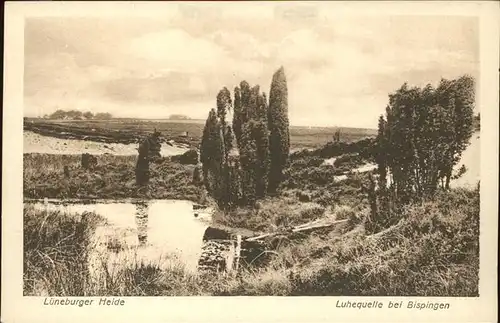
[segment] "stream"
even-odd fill
[[[211,222],[211,209],[198,209],[191,201],[175,200],[121,201],[111,200],[98,200],[91,203],[83,201],[64,201],[55,199],[42,201],[25,201],[40,210],[78,214],[86,212],[93,212],[105,218],[105,223],[98,225],[92,238],[89,263],[91,273],[96,270],[105,258],[108,271],[112,272],[120,266],[142,264],[154,264],[162,268],[181,265],[188,271],[196,271],[202,251],[204,236]]]

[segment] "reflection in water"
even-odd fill
[[[137,202],[135,206],[136,206],[136,211],[135,218],[136,222],[139,245],[144,246],[147,242],[148,220],[148,216],[149,206],[146,200],[142,202]]]
[[[142,202],[100,200],[90,204],[82,202],[78,203],[64,203],[60,200],[47,200],[30,203],[36,208],[53,212],[77,213],[94,212],[102,216],[107,221],[98,227],[93,236],[94,246],[90,252],[91,257],[97,266],[101,265],[103,261],[107,263],[108,269],[112,271],[117,267],[133,266],[140,263],[157,265],[162,268],[178,264],[182,264],[187,270],[196,270],[202,250],[203,236],[211,220],[211,209],[196,209],[198,216],[194,216],[194,207],[192,202],[180,200],[150,200]]]

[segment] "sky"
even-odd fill
[[[456,78],[466,73],[479,78],[478,20],[471,17],[447,16],[341,16],[313,9],[254,7],[250,10],[222,10],[221,7],[184,7],[152,17],[48,17],[28,18],[25,22],[24,110],[25,116],[41,116],[59,109],[110,113],[118,117],[151,118],[167,118],[172,114],[183,114],[196,119],[205,119],[210,109],[216,107],[216,95],[224,86],[232,91],[244,79],[268,94],[273,72],[284,66],[289,94],[289,118],[292,125],[361,127],[376,128],[378,116],[384,112],[389,94],[406,82],[412,85],[436,84],[442,78]]]

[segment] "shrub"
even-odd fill
[[[317,219],[325,213],[325,208],[319,205],[314,204],[310,204],[310,205],[303,206],[303,207],[300,211],[300,216],[303,220],[304,222],[311,221]]]
[[[468,145],[473,132],[473,113],[475,102],[475,80],[471,77],[466,75],[454,80],[442,79],[436,89],[429,84],[423,88],[415,87],[410,88],[405,82],[397,91],[389,95],[389,103],[387,107],[385,117],[380,115],[376,148],[376,156],[380,178],[380,187],[386,188],[386,174],[390,171],[393,184],[392,188],[398,197],[396,203],[405,204],[415,200],[425,200],[431,198],[436,192],[441,181],[441,188],[449,189],[449,185],[452,178],[452,169],[460,161],[461,155]]]
[[[311,200],[311,195],[308,193],[302,191],[298,191],[296,194],[299,200],[299,201],[304,202],[310,202]]]
[[[343,155],[339,157],[335,160],[334,165],[336,167],[347,167],[348,169],[352,169],[360,166],[364,164],[365,163],[365,159],[363,158],[358,154],[351,155],[347,154],[349,155]]]
[[[180,155],[170,157],[172,161],[178,162],[181,164],[187,164],[194,165],[198,164],[198,151],[195,149],[191,149]]]
[[[307,167],[318,167],[322,164],[324,160],[322,158],[316,157],[311,157],[307,162]]]

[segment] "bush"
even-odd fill
[[[296,194],[300,202],[310,202],[311,200],[311,195],[308,193],[301,191],[297,191],[297,193]]]
[[[312,221],[319,218],[321,216],[325,213],[325,208],[319,205],[313,204],[309,204],[311,205],[307,205],[301,210],[300,211],[300,217],[302,218],[304,222]]]
[[[189,164],[194,165],[198,164],[198,151],[194,149],[191,149],[186,152],[180,155],[174,156],[171,157],[172,161],[178,162],[182,164]]]
[[[373,158],[373,154],[375,145],[375,138],[366,138],[352,143],[338,142],[328,142],[325,146],[314,151],[310,154],[323,158],[330,158],[340,156],[346,154],[358,154],[365,159],[369,159]]]
[[[319,167],[324,161],[324,159],[317,157],[313,157],[309,159],[307,163],[307,167]]]
[[[364,158],[362,158],[359,154],[356,154],[352,155],[343,155],[337,158],[334,163],[334,166],[338,168],[341,167],[346,167],[349,169],[353,169],[358,167],[362,165],[366,162]]]

